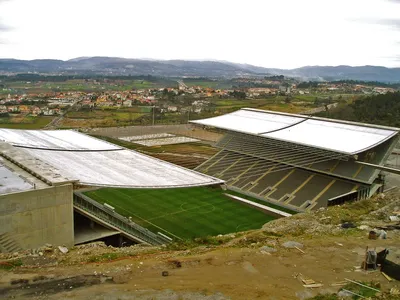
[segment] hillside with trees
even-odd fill
[[[363,97],[349,104],[345,103],[341,104],[336,108],[329,111],[318,114],[319,116],[323,117],[339,119],[359,122],[370,123],[388,126],[400,127],[400,92],[393,93],[389,93],[381,95],[376,95],[367,97]]]

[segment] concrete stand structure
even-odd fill
[[[134,243],[143,243],[155,245],[166,244],[168,240],[147,230],[100,204],[74,191],[77,187],[84,186],[136,188],[170,188],[214,185],[223,184],[222,180],[150,157],[71,130],[61,130],[53,131],[0,129],[0,163],[0,252],[13,252],[33,248],[38,248],[48,243],[57,246],[70,246],[116,235],[123,237]],[[77,235],[74,231],[74,213],[87,219],[87,228],[75,226]],[[99,226],[93,226],[95,221]]]
[[[72,184],[57,186],[50,186],[45,188],[0,195],[0,248],[1,252],[9,252],[32,248],[37,248],[49,243],[55,245],[63,245],[69,247],[74,245],[73,216]]]

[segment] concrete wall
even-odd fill
[[[37,248],[47,243],[58,245],[72,246],[74,242],[73,205],[73,193],[71,184],[65,185],[2,195],[0,195],[0,235],[6,235],[14,240],[20,249],[24,249]]]

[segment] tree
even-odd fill
[[[229,95],[237,99],[245,99],[246,97],[246,93],[244,91],[240,91],[234,90],[234,91],[229,93]]]
[[[389,93],[382,95],[376,95],[368,97],[359,98],[350,104],[344,103],[340,104],[337,108],[330,110],[328,116],[325,112],[318,115],[339,119],[383,125],[399,127],[400,125],[400,92],[396,92],[394,93]]]

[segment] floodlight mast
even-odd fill
[[[154,127],[155,123],[155,105],[153,105],[152,108],[153,108],[152,111],[153,115],[152,113],[152,124]]]

